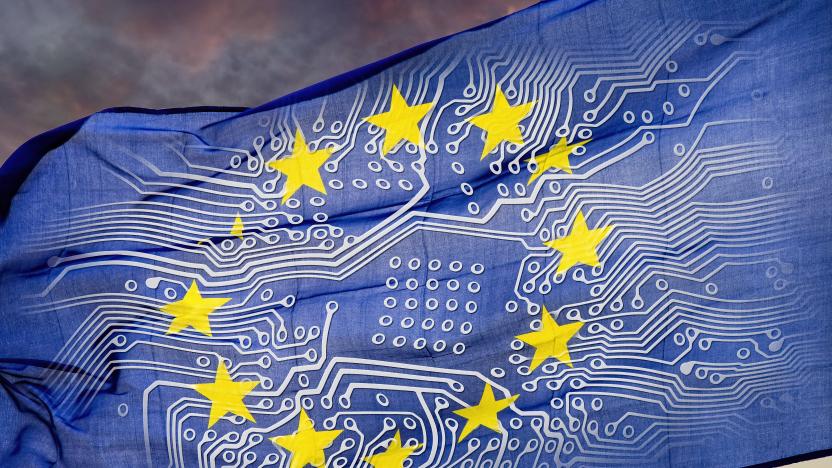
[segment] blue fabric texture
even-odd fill
[[[743,466],[832,448],[832,297],[831,106],[832,4],[825,1],[565,1],[542,3],[481,27],[432,42],[253,109],[201,108],[172,110],[108,109],[35,138],[12,155],[0,172],[0,466],[282,466],[382,467]]]

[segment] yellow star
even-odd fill
[[[464,438],[481,425],[489,428],[499,433],[501,432],[497,414],[509,406],[517,399],[519,395],[513,395],[508,398],[499,400],[495,400],[493,391],[490,384],[486,384],[481,397],[480,401],[477,405],[453,411],[454,413],[468,420],[460,433],[458,442],[461,442]]]
[[[562,253],[562,257],[558,266],[556,273],[560,273],[564,272],[573,266],[579,263],[591,266],[596,266],[600,264],[599,258],[596,253],[596,248],[613,227],[611,226],[589,230],[583,214],[579,212],[572,226],[570,234],[564,237],[550,241],[545,243],[546,246],[558,250]]]
[[[418,444],[408,447],[403,447],[399,430],[397,430],[393,439],[384,452],[378,453],[364,458],[364,460],[375,468],[403,468],[405,460],[416,450],[422,447],[422,444]]]
[[[304,410],[301,409],[299,418],[298,429],[293,435],[287,435],[270,438],[273,443],[286,449],[292,453],[292,458],[290,468],[302,468],[309,464],[316,466],[323,466],[326,462],[324,450],[327,447],[341,434],[342,430],[334,430],[316,431],[313,427],[313,423],[309,418]]]
[[[217,369],[214,383],[198,384],[194,386],[195,390],[210,400],[211,404],[208,427],[212,426],[226,414],[230,413],[241,416],[250,421],[255,421],[242,399],[259,384],[254,381],[246,381],[236,382],[232,380],[225,365],[221,360]]]
[[[287,180],[284,186],[284,193],[281,203],[285,203],[295,192],[304,185],[326,195],[326,189],[320,174],[320,168],[332,154],[332,150],[326,148],[312,152],[308,148],[300,128],[297,128],[295,138],[292,155],[269,162],[268,166],[286,175]]]
[[[524,119],[536,102],[531,102],[510,106],[500,87],[497,86],[492,108],[490,112],[470,118],[469,122],[482,129],[486,132],[486,141],[481,156],[481,160],[503,141],[519,144],[523,144],[524,140],[519,127],[520,121]]]
[[[401,140],[406,140],[422,147],[422,136],[419,126],[419,122],[427,113],[433,107],[434,103],[429,103],[409,106],[402,96],[397,87],[393,85],[391,93],[391,103],[388,111],[368,117],[365,120],[386,130],[382,151],[382,156],[387,155]]]
[[[551,168],[557,168],[569,174],[572,174],[571,164],[570,166],[569,156],[575,148],[585,145],[591,140],[582,141],[572,145],[567,144],[567,140],[563,136],[556,145],[552,146],[548,152],[542,155],[535,156],[534,159],[537,165],[536,169],[532,174],[527,184],[528,185],[542,175]]]
[[[218,308],[232,299],[230,298],[203,298],[199,290],[196,281],[192,281],[192,283],[185,295],[181,300],[162,306],[160,310],[175,317],[172,321],[166,334],[174,334],[190,326],[199,332],[207,336],[212,336],[212,333],[208,316]]]
[[[230,234],[239,238],[243,240],[244,224],[241,218],[238,213],[235,219],[231,229]]]
[[[548,358],[555,358],[564,363],[569,367],[573,367],[567,344],[570,339],[578,332],[583,325],[580,321],[564,325],[558,325],[544,306],[542,310],[541,319],[541,326],[540,330],[520,335],[515,338],[536,348],[530,366],[530,371],[533,371]]]

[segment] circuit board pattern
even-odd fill
[[[23,249],[44,270],[21,306],[23,320],[56,319],[65,339],[44,368],[22,367],[13,379],[35,385],[57,419],[72,427],[98,411],[123,428],[125,444],[140,445],[144,459],[131,462],[156,466],[299,466],[301,452],[269,439],[295,434],[305,417],[334,437],[324,450],[327,467],[361,466],[397,442],[409,451],[404,466],[485,467],[663,464],[672,449],[706,447],[710,440],[745,437],[801,405],[796,396],[828,354],[820,337],[805,330],[819,313],[814,286],[795,277],[797,257],[789,245],[801,194],[777,179],[792,157],[765,91],[764,44],[742,37],[743,24],[693,21],[645,22],[618,32],[618,42],[562,44],[545,42],[482,45],[485,30],[462,34],[338,92],[239,116],[203,113],[186,129],[182,116],[115,114],[96,115],[49,163],[64,167],[71,158],[89,174],[75,177],[85,196],[58,207],[61,216],[43,220]],[[488,134],[471,120],[494,109],[500,92],[511,107],[533,102],[519,126],[523,143],[503,142],[482,156]],[[367,120],[389,110],[396,93],[409,105],[432,104],[418,124],[423,144],[403,140],[392,148],[383,147],[391,132]],[[243,400],[251,418],[230,410],[214,421],[211,399],[194,389],[215,381],[222,365],[234,381],[254,384]],[[319,170],[323,191],[302,187],[289,195],[290,177],[275,167],[303,146],[309,154],[328,153]],[[532,360],[537,350],[520,336],[545,329],[548,317],[559,326],[582,324],[568,340],[569,359]],[[599,264],[577,263],[563,270],[566,255],[549,245],[580,226],[607,231],[594,250]],[[204,298],[225,299],[210,315],[210,334],[188,326],[173,331],[169,306],[191,298],[193,287]],[[505,404],[496,430],[481,426],[465,435],[467,419],[454,411],[477,405],[489,390]],[[568,169],[538,169],[541,156],[562,141],[570,144]]]

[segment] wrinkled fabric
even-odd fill
[[[830,308],[830,110],[832,9],[827,2],[583,1],[543,2],[495,22],[424,45],[253,109],[107,110],[37,137],[14,153],[0,171],[0,463],[4,466],[500,466],[743,466],[831,449]]]

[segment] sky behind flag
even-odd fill
[[[429,40],[484,23],[534,3],[530,0],[424,0],[417,2],[398,0],[360,0],[341,2],[292,0],[220,2],[199,0],[123,2],[99,0],[29,2],[21,0],[9,0],[0,11],[0,93],[0,161],[5,160],[15,148],[34,135],[109,107],[167,108],[212,105],[251,107]]]
[[[17,149],[0,170],[0,458],[4,466],[370,466],[378,467],[740,466],[826,451],[832,447],[832,314],[832,224],[828,194],[832,68],[832,7],[826,2],[564,1],[543,2],[503,18],[413,48],[251,108],[210,106],[160,110],[121,107],[89,115],[36,137]]]

